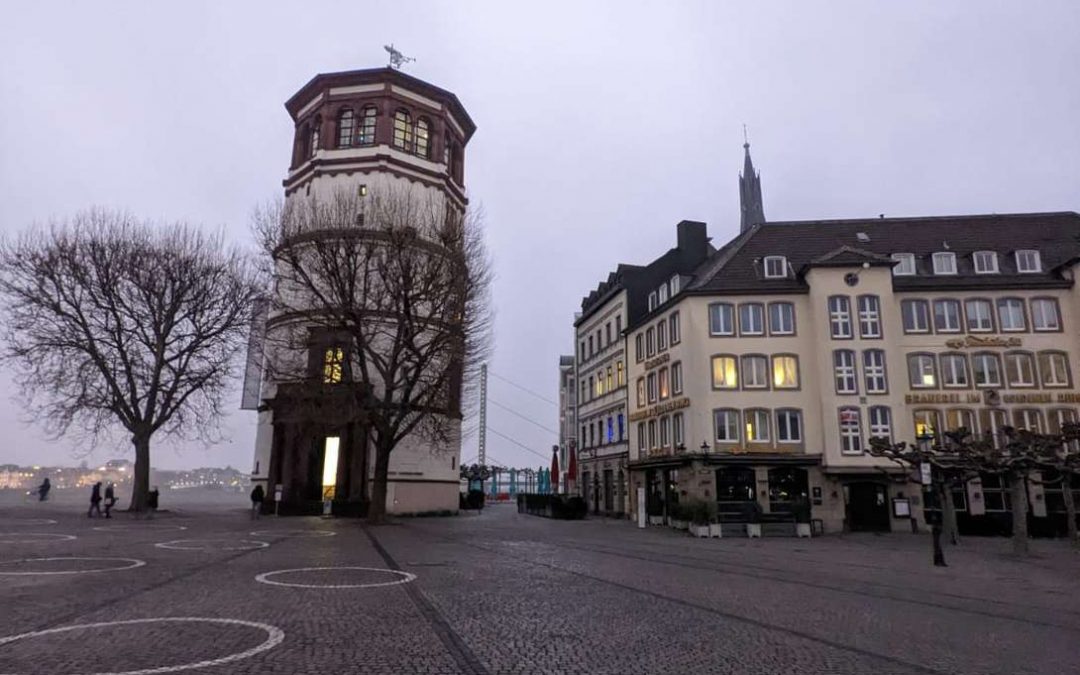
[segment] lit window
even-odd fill
[[[1056,388],[1070,386],[1070,373],[1066,354],[1062,352],[1043,351],[1039,353],[1038,358],[1040,378],[1044,387]]]
[[[769,331],[771,335],[790,335],[795,333],[795,327],[794,304],[786,302],[769,303]]]
[[[737,362],[734,356],[723,355],[712,357],[712,370],[713,388],[718,389],[733,389],[738,387]]]
[[[929,310],[928,303],[924,300],[904,300],[901,304],[901,308],[904,331],[906,333],[926,333],[930,331],[929,322]]]
[[[915,256],[910,253],[895,253],[890,256],[896,263],[893,267],[893,276],[908,276],[916,274]]]
[[[658,347],[658,352],[666,351],[667,347],[667,326],[666,321],[662,320],[657,323],[656,328]]]
[[[966,355],[960,354],[944,354],[940,356],[941,364],[941,370],[942,386],[948,388],[965,388],[969,386]]]
[[[1017,298],[1002,298],[997,301],[999,322],[1001,331],[1006,332],[1020,332],[1026,330],[1026,320],[1024,308],[1024,300]]]
[[[1032,387],[1036,386],[1034,360],[1031,354],[1023,352],[1009,352],[1004,355],[1005,367],[1007,382],[1010,387]]]
[[[669,327],[670,341],[671,345],[677,345],[681,340],[680,316],[678,312],[674,312],[669,318]]]
[[[1033,330],[1038,331],[1057,331],[1061,329],[1057,301],[1051,298],[1037,298],[1031,300],[1031,317]]]
[[[920,410],[913,413],[914,420],[915,434],[917,439],[921,437],[935,437],[940,427],[938,412],[933,410]]]
[[[413,131],[409,113],[404,110],[397,110],[394,116],[394,124],[393,143],[394,147],[410,152],[413,146]]]
[[[671,386],[673,395],[678,395],[683,393],[683,386],[682,367],[681,362],[676,362],[671,365]]]
[[[377,112],[375,106],[368,106],[363,109],[358,141],[359,145],[371,145],[375,143],[376,117]]]
[[[861,426],[860,411],[856,408],[841,408],[839,411],[839,426],[841,445],[841,452],[845,454],[861,454],[862,450]]]
[[[1036,273],[1041,272],[1041,264],[1040,255],[1037,250],[1019,250],[1015,252],[1015,258],[1017,271],[1021,273]]]
[[[339,148],[345,148],[352,144],[354,128],[354,115],[353,110],[348,108],[341,111],[338,118],[338,139],[337,144]]]
[[[766,443],[770,440],[769,417],[769,411],[761,409],[747,410],[744,416],[745,422],[746,442]]]
[[[618,361],[616,365],[617,375],[617,386],[621,387],[625,385],[625,372],[624,365],[622,361]]]
[[[910,354],[908,358],[909,383],[912,388],[933,388],[937,386],[937,381],[935,360],[933,356],[928,354]]]
[[[336,384],[341,382],[343,377],[344,350],[340,347],[335,346],[326,348],[323,355],[323,382],[327,384]]]
[[[850,338],[853,336],[851,319],[850,302],[849,298],[845,296],[831,296],[828,300],[828,306],[831,335],[832,338]]]
[[[965,302],[967,325],[968,332],[989,332],[993,331],[993,313],[990,301],[981,299],[970,299]]]
[[[610,391],[614,389],[613,372],[612,367],[608,365],[606,372],[606,384],[605,391]]]
[[[664,400],[670,397],[670,390],[669,371],[666,367],[659,371],[659,399]]]
[[[729,336],[735,334],[735,330],[734,309],[733,305],[725,303],[716,303],[709,306],[709,316],[710,334],[717,336]]]
[[[740,335],[763,335],[765,331],[764,322],[764,310],[762,305],[757,303],[748,303],[739,305]]]
[[[764,260],[764,276],[771,279],[782,278],[787,278],[787,262],[785,256],[766,256]]]
[[[868,409],[869,433],[871,438],[883,438],[890,442],[892,441],[891,424],[891,412],[889,408],[884,406],[873,406]]]
[[[974,269],[976,274],[995,274],[999,272],[998,263],[998,257],[995,251],[976,251],[973,255],[973,261]]]
[[[657,401],[657,396],[658,394],[656,373],[651,373],[646,376],[647,401],[651,404]]]
[[[777,441],[781,443],[797,443],[802,442],[802,428],[801,411],[790,409],[782,409],[776,411],[776,419]]]
[[[977,353],[972,356],[972,362],[975,387],[1000,387],[1002,383],[1000,360],[997,355],[992,353]]]
[[[955,275],[957,272],[955,252],[937,252],[932,255],[933,270],[935,275]]]
[[[855,359],[855,352],[848,350],[837,350],[833,352],[835,389],[837,394],[853,394],[857,393],[857,389]]]
[[[416,122],[415,133],[415,154],[423,158],[428,158],[429,154],[429,143],[430,139],[429,124],[426,119],[421,118]]]
[[[881,329],[880,304],[878,296],[872,295],[864,295],[858,297],[857,301],[858,309],[858,318],[860,331],[860,335],[863,339],[874,338],[880,338],[882,334]]]
[[[739,431],[739,411],[731,409],[719,409],[714,412],[714,417],[715,435],[716,441],[723,443],[738,443],[740,438]]]
[[[865,390],[867,394],[882,394],[887,393],[887,386],[885,360],[885,352],[882,350],[867,350],[863,352],[863,368],[865,383]]]
[[[768,363],[765,356],[753,355],[742,356],[742,380],[743,388],[747,389],[756,388],[754,389],[768,388]]]
[[[798,359],[793,355],[775,355],[772,357],[773,379],[774,387],[778,389],[793,389],[799,387]]]
[[[960,332],[962,328],[961,323],[961,315],[960,304],[958,301],[949,299],[942,299],[933,301],[935,330],[940,333],[956,332]]]

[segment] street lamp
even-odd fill
[[[934,436],[924,431],[916,437],[919,456],[920,481],[923,487],[924,503],[924,517],[931,527],[933,546],[933,565],[943,567],[947,566],[941,544],[943,514],[938,500],[938,496],[933,484],[933,467],[931,462],[932,450],[931,443]]]
[[[707,441],[703,441],[700,447],[701,450],[703,454],[708,452],[709,448],[709,444]]]

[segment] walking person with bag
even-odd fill
[[[90,500],[90,507],[88,511],[88,518],[92,518],[94,513],[96,512],[98,517],[102,516],[100,505],[102,500],[101,491],[101,483],[100,481],[93,484]]]
[[[252,491],[250,497],[252,503],[251,514],[251,519],[256,521],[260,516],[262,507],[265,497],[265,493],[261,484],[257,484]]]
[[[114,483],[110,482],[106,488],[104,497],[105,507],[105,518],[111,518],[111,510],[116,503]]]

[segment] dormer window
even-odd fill
[[[656,308],[658,304],[658,294],[655,290],[649,294],[648,299],[648,310],[650,312]]]
[[[957,275],[957,270],[955,253],[951,252],[935,252],[932,257],[934,275]]]
[[[787,264],[786,257],[782,256],[766,256],[764,260],[764,277],[772,279],[783,278],[787,278]]]
[[[668,288],[667,284],[661,285],[658,290],[658,305],[664,304],[668,299]]]
[[[681,281],[679,275],[675,274],[671,279],[669,284],[670,286],[670,293],[672,297],[673,297],[679,293],[681,288]]]
[[[898,263],[893,268],[893,276],[911,276],[916,274],[915,256],[911,253],[892,253],[891,258]]]
[[[1041,266],[1040,253],[1036,250],[1019,250],[1015,252],[1016,265],[1018,273],[1038,273],[1042,271]]]
[[[976,251],[973,255],[973,259],[974,269],[976,274],[995,274],[999,272],[998,264],[998,260],[996,252],[990,251]]]

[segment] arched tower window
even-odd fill
[[[424,118],[419,118],[416,124],[415,133],[415,154],[426,159],[429,157],[429,122]]]
[[[407,111],[399,109],[395,112],[394,119],[394,126],[393,143],[394,147],[410,152],[413,145],[413,130],[410,121],[410,116]]]
[[[375,143],[376,121],[377,112],[375,106],[368,106],[363,109],[360,125],[358,143],[361,145],[371,145]]]
[[[293,167],[299,164],[306,158],[310,132],[310,126],[306,123],[298,129],[294,146],[293,163]]]
[[[338,122],[338,132],[337,147],[342,148],[348,147],[353,143],[354,123],[354,114],[352,108],[346,108],[339,113]]]
[[[313,122],[310,135],[310,143],[308,151],[308,156],[313,158],[320,146],[320,131],[322,122],[321,117],[316,116]]]

